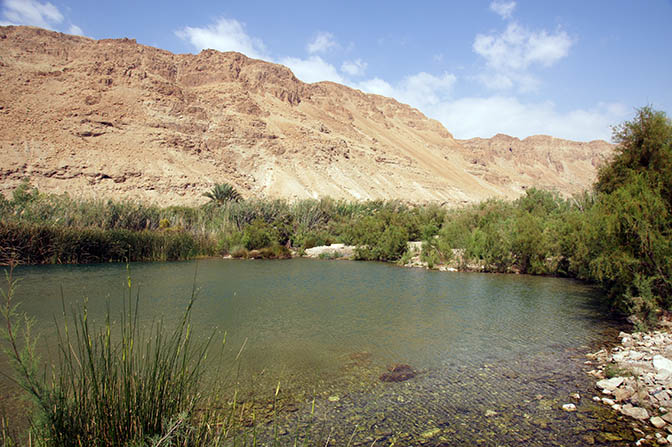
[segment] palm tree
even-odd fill
[[[217,206],[221,206],[230,201],[237,202],[241,201],[242,197],[233,186],[227,183],[221,183],[214,186],[211,191],[204,193],[203,196],[207,197]]]

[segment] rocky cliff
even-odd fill
[[[203,201],[201,194],[217,182],[230,182],[246,197],[301,198],[328,196],[349,199],[398,199],[415,202],[435,201],[453,204],[476,201],[492,196],[515,197],[531,186],[550,188],[569,194],[581,191],[594,181],[597,165],[611,153],[613,146],[603,141],[579,143],[539,135],[521,140],[499,134],[491,139],[456,140],[442,125],[410,107],[389,98],[369,94],[330,82],[304,84],[287,67],[249,58],[241,54],[206,50],[196,55],[179,55],[139,44],[129,39],[95,40],[33,28],[0,26],[0,192],[7,194],[26,176],[42,190],[91,197],[130,197],[165,204],[191,204]]]

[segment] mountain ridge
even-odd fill
[[[201,195],[216,183],[230,182],[246,197],[290,198],[396,199],[412,202],[468,203],[492,197],[514,198],[533,186],[554,189],[568,196],[589,187],[595,179],[596,169],[613,151],[613,146],[604,141],[574,142],[547,136],[532,136],[521,140],[500,133],[489,139],[457,140],[440,122],[427,118],[420,111],[390,98],[369,94],[333,82],[303,83],[287,67],[250,58],[240,53],[204,50],[197,54],[173,54],[168,51],[138,44],[132,39],[91,39],[34,28],[0,26],[0,127],[0,192],[7,194],[26,176],[42,190],[91,197],[126,197],[166,204],[190,204],[205,200]]]

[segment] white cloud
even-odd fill
[[[455,83],[457,79],[453,74],[445,73],[441,76],[437,76],[423,72],[408,76],[394,86],[387,82],[379,78],[375,78],[367,80],[354,84],[355,87],[367,92],[395,98],[399,101],[420,109],[424,109],[432,105],[438,104],[449,99]]]
[[[49,29],[53,29],[58,25],[64,21],[64,17],[57,7],[48,2],[44,3],[34,0],[5,0],[2,10],[2,15],[7,24],[24,25],[36,26]]]
[[[551,34],[544,30],[537,32],[532,32],[515,23],[511,23],[501,35],[489,35],[477,34],[473,46],[475,52],[485,58],[488,65],[496,69],[506,69],[519,70],[528,68],[531,64],[537,64],[547,67],[552,65],[561,59],[567,56],[573,41],[564,30]]]
[[[574,41],[566,32],[559,30],[554,33],[550,33],[545,30],[537,31],[531,31],[515,23],[510,23],[502,34],[478,34],[475,38],[472,48],[479,55],[485,59],[488,71],[476,77],[487,87],[494,89],[508,89],[518,86],[521,91],[532,91],[538,87],[539,81],[529,72],[534,66],[549,67],[567,56]]]
[[[507,19],[511,18],[512,13],[516,6],[516,1],[510,1],[506,2],[504,1],[496,0],[491,2],[489,8],[494,12],[502,17],[502,19]]]
[[[312,54],[317,53],[325,53],[330,49],[337,46],[337,43],[334,38],[333,34],[326,32],[319,32],[313,40],[308,44],[306,48],[308,53]]]
[[[83,31],[79,26],[72,24],[71,25],[68,30],[69,35],[70,34],[83,36],[84,35]]]
[[[601,103],[589,109],[577,109],[566,112],[558,111],[555,104],[550,101],[546,101],[525,103],[514,97],[508,96],[494,96],[485,98],[463,98],[434,105],[424,111],[430,116],[437,119],[458,138],[489,137],[498,133],[503,133],[522,138],[537,134],[546,134],[561,138],[583,141],[598,139],[609,140],[611,135],[611,124],[627,119],[627,110],[623,105],[615,103]]]
[[[365,74],[368,64],[360,59],[355,59],[357,60],[343,62],[341,67],[341,71],[349,75],[354,76],[362,76]]]
[[[345,81],[336,68],[318,56],[312,56],[307,59],[288,57],[281,59],[280,63],[289,67],[297,77],[304,82],[311,83],[322,81],[331,81],[339,83],[344,83]]]
[[[221,51],[237,51],[253,58],[268,59],[267,50],[262,40],[250,36],[246,33],[244,24],[234,19],[230,19],[220,18],[216,23],[203,27],[186,27],[175,32],[178,37],[188,42],[199,51],[205,49],[215,49]]]

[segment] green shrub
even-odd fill
[[[261,249],[278,243],[279,235],[277,230],[270,224],[261,219],[257,219],[243,229],[242,244],[249,250]]]

